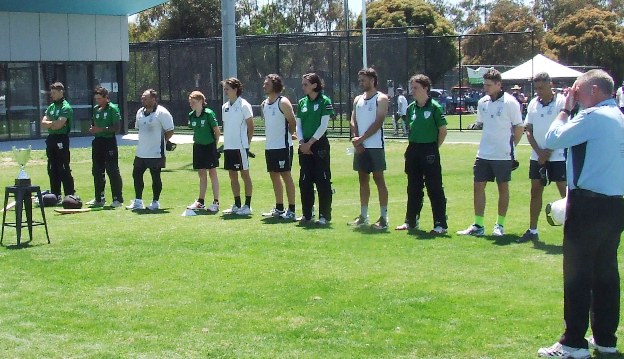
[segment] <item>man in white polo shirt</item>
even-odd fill
[[[246,100],[241,97],[243,89],[241,81],[236,78],[228,78],[222,82],[225,96],[227,100],[222,107],[222,115],[224,139],[224,167],[228,172],[235,203],[231,208],[223,211],[225,215],[234,214],[248,216],[252,214],[251,205],[251,198],[253,189],[249,171],[249,165],[248,152],[254,129],[252,107]],[[245,204],[241,206],[239,171],[243,180],[245,187]]]
[[[525,129],[528,141],[533,149],[531,154],[529,170],[529,178],[531,182],[530,217],[529,229],[516,242],[539,241],[537,226],[538,219],[542,206],[542,197],[545,186],[551,182],[555,182],[561,197],[566,197],[566,170],[564,149],[550,150],[545,147],[545,137],[551,124],[565,105],[565,99],[563,95],[554,93],[552,89],[552,82],[548,73],[542,72],[535,75],[533,81],[537,96],[531,100],[527,108],[527,114],[525,122]]]
[[[505,218],[509,203],[509,184],[513,163],[513,154],[514,148],[521,139],[524,129],[519,104],[513,96],[503,91],[501,75],[499,71],[492,69],[484,73],[484,90],[486,94],[478,103],[476,122],[482,124],[483,130],[475,163],[473,167],[474,181],[474,204],[475,220],[466,230],[456,232],[460,235],[484,236],[484,215],[486,199],[485,188],[487,183],[496,180],[499,194],[498,205],[498,217],[492,235],[503,237]]]
[[[157,103],[157,92],[152,89],[148,89],[142,95],[141,99],[143,107],[138,110],[136,116],[136,122],[135,126],[138,131],[138,142],[135,159],[133,165],[133,177],[135,193],[135,198],[130,205],[125,208],[132,210],[144,209],[142,197],[144,186],[143,176],[146,170],[149,169],[152,179],[153,200],[147,209],[152,210],[156,210],[160,209],[159,199],[162,189],[161,169],[165,167],[165,151],[170,139],[174,132],[174,125],[172,116],[167,109]]]

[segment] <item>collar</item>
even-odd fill
[[[103,110],[109,107],[110,103],[110,101],[109,101],[103,106],[99,106],[98,104],[98,110]]]
[[[60,99],[56,101],[54,101],[52,102],[56,105],[62,105],[65,100],[64,96],[63,98]]]
[[[430,97],[429,96],[426,102],[422,107],[418,105],[418,103],[415,99],[414,101],[415,107],[420,108],[420,109],[425,108],[430,106],[432,102],[432,98]]]
[[[498,100],[503,97],[505,92],[501,89],[501,91],[494,97],[490,96],[491,101],[494,102]]]
[[[556,100],[557,94],[555,93],[553,93],[553,97],[550,99],[552,100],[547,103],[545,103],[541,97],[538,97],[537,99],[540,104],[545,107],[552,103],[552,102]]]

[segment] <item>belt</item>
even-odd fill
[[[598,198],[618,198],[620,199],[624,197],[621,195],[607,195],[583,189],[573,189],[568,193],[573,197]]]

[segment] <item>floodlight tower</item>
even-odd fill
[[[236,44],[235,15],[235,0],[222,0],[221,4],[222,24],[222,75],[224,80],[230,77],[237,77],[237,67]]]

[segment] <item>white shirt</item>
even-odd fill
[[[365,98],[366,93],[359,96],[355,106],[356,123],[358,131],[358,136],[361,136],[372,126],[376,119],[377,103],[379,92],[368,99]],[[383,133],[381,128],[371,136],[367,138],[363,142],[363,146],[366,148],[384,148]]]
[[[147,115],[145,113],[145,109],[141,108],[137,111],[135,128],[138,130],[138,143],[136,152],[136,156],[140,158],[160,158],[165,156],[164,133],[174,129],[174,125],[172,116],[167,109],[160,105],[157,105],[156,109]]]
[[[267,150],[274,149],[282,149],[292,147],[292,139],[288,127],[288,122],[285,116],[279,106],[282,96],[278,96],[276,100],[273,103],[269,103],[267,98],[262,104],[262,111],[265,122],[265,147]]]
[[[507,93],[502,93],[504,95],[493,102],[488,94],[478,101],[477,116],[477,122],[482,123],[483,125],[482,137],[479,146],[477,157],[482,159],[491,160],[510,160],[513,143],[511,138],[514,126],[522,125],[522,118],[519,104],[513,96]]]
[[[545,137],[553,121],[558,115],[560,111],[565,105],[565,97],[561,94],[555,94],[555,97],[545,106],[540,102],[538,97],[533,98],[529,103],[527,110],[527,114],[525,124],[533,124],[533,136],[539,148],[544,149],[546,148]],[[565,161],[564,150],[562,149],[558,149],[553,151],[548,161]],[[531,160],[538,161],[538,156],[534,149],[531,154]]]
[[[222,105],[222,114],[224,138],[224,149],[245,149],[249,148],[249,140],[247,134],[247,126],[246,119],[253,117],[252,107],[245,99],[238,97],[236,101],[232,104],[228,101]]]
[[[406,115],[407,108],[408,104],[406,97],[403,95],[399,95],[397,99],[397,111],[399,114],[400,115]]]
[[[624,85],[623,85],[619,87],[616,92],[616,99],[618,103],[618,107],[623,108],[624,108],[624,89],[623,91]]]

